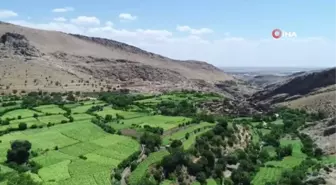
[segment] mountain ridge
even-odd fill
[[[63,32],[42,30],[24,27],[2,22],[0,25],[0,35],[3,38],[0,44],[1,52],[0,65],[2,69],[0,72],[0,86],[2,91],[23,90],[47,90],[56,91],[60,90],[64,91],[68,90],[91,91],[102,91],[121,88],[122,87],[137,91],[158,92],[168,90],[189,89],[205,91],[214,91],[218,92],[223,91],[215,86],[216,83],[221,83],[225,81],[235,81],[235,78],[225,73],[218,68],[206,62],[191,60],[176,60],[146,51],[137,47],[113,40],[95,37],[91,37],[75,34],[68,34]],[[58,85],[54,85],[56,80]]]

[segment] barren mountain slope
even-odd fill
[[[271,85],[267,87],[262,91],[257,92],[252,96],[252,100],[255,102],[261,101],[271,103],[276,103],[294,108],[303,108],[310,111],[322,111],[328,113],[330,116],[334,114],[336,109],[335,102],[336,90],[335,86],[336,82],[336,78],[335,76],[336,72],[336,68],[328,69],[316,72],[312,72],[296,75],[288,80],[275,84]]]
[[[38,30],[5,23],[0,23],[0,86],[3,91],[44,89],[47,90],[68,90],[93,91],[107,90],[116,88],[127,88],[142,91],[159,91],[185,88],[186,89],[191,89],[213,91],[218,91],[221,89],[215,87],[214,83],[230,80],[236,80],[231,76],[226,74],[217,68],[205,62],[191,61],[180,61],[171,59],[155,54],[151,53],[129,45],[112,40],[60,33],[62,32]]]

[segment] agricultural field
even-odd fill
[[[164,130],[168,130],[178,126],[178,125],[186,122],[192,120],[189,118],[177,116],[172,117],[172,116],[155,115],[153,116],[147,116],[139,117],[132,119],[130,119],[122,120],[123,123],[127,125],[131,125],[133,124],[138,125],[142,127],[145,125],[148,125],[152,127],[160,127],[164,129]]]
[[[87,184],[91,182],[94,185],[104,185],[110,183],[110,171],[114,168],[123,160],[140,149],[138,142],[128,137],[108,134],[95,125],[87,121],[78,121],[73,123],[58,125],[49,128],[35,129],[7,134],[1,137],[0,150],[1,162],[5,161],[6,157],[6,153],[11,141],[16,140],[29,140],[32,144],[32,150],[40,154],[32,159],[43,166],[37,173],[44,183],[48,183],[56,182],[60,184]]]
[[[197,95],[186,93],[176,93],[172,94],[167,94],[158,96],[151,98],[140,100],[135,102],[146,104],[149,105],[154,105],[159,103],[163,101],[178,101],[187,100],[197,102],[208,100],[216,100],[222,98],[222,97],[215,95],[207,94]]]
[[[131,174],[128,180],[129,184],[132,185],[137,185],[141,179],[146,173],[149,167],[149,166],[162,160],[164,156],[168,155],[169,153],[169,152],[165,150],[163,150],[153,153],[151,153],[145,160],[140,163],[137,167]]]
[[[42,115],[44,114],[33,110],[27,109],[17,109],[15,110],[14,110],[7,112],[3,115],[1,117],[2,120],[11,119],[17,119],[20,115],[21,117],[22,118],[26,118],[33,117],[34,114],[41,115]]]
[[[21,107],[21,105],[14,105],[10,106],[6,106],[4,107],[0,106],[0,113],[2,113],[8,110],[16,109]]]
[[[64,117],[66,116],[60,115],[52,115],[48,116],[42,116],[37,118],[40,122],[46,124],[50,123],[54,124],[61,123],[63,121],[69,121],[68,118]]]
[[[283,171],[283,169],[279,168],[277,168],[261,167],[256,176],[254,178],[252,182],[253,185],[263,185],[267,182],[271,182],[276,180],[280,178]]]
[[[304,161],[306,157],[306,154],[302,153],[301,148],[302,148],[302,144],[300,140],[299,139],[295,139],[293,140],[284,138],[280,140],[280,144],[283,146],[290,145],[292,145],[292,154],[293,155],[284,157],[282,160],[278,161],[269,161],[265,163],[266,167],[260,168],[260,169],[256,175],[253,180],[253,185],[263,185],[267,182],[270,182],[276,180],[281,177],[282,172],[283,172],[287,169],[291,169],[295,167],[300,165],[302,161]],[[268,150],[271,155],[276,155],[273,147],[266,146],[265,148]]]
[[[122,112],[119,113],[123,113],[119,115],[121,115],[128,116],[128,118],[126,117],[118,122],[114,121],[109,123],[110,126],[117,130],[121,130],[127,128],[131,128],[137,130],[141,130],[146,125],[148,125],[152,127],[160,127],[164,129],[166,131],[176,127],[180,124],[184,123],[191,120],[192,119],[184,117],[176,116],[167,116],[159,115],[149,116],[142,113],[132,112],[128,112],[131,114],[126,114]],[[98,115],[101,112],[97,112]],[[133,117],[134,118],[129,118],[129,117]]]
[[[93,118],[93,116],[88,114],[82,113],[80,114],[73,114],[71,115],[75,121],[85,120],[89,120]]]
[[[39,112],[51,114],[62,114],[66,112],[66,111],[58,107],[60,106],[57,105],[44,105],[36,107],[33,109]]]
[[[141,117],[146,115],[144,113],[136,112],[132,112],[120,110],[113,109],[112,107],[104,107],[103,111],[94,112],[100,116],[105,117],[107,115],[113,115],[111,116],[116,117],[116,114],[118,114],[122,116],[126,119],[136,118]]]
[[[90,108],[96,105],[104,105],[102,104],[93,104],[95,105],[91,104],[86,104],[88,105],[81,105],[75,106],[72,108],[71,109],[71,113],[83,113],[87,112]]]
[[[207,185],[217,185],[217,182],[212,178],[206,180]]]
[[[190,135],[194,134],[193,132],[198,129],[203,129],[205,127],[209,126],[213,126],[213,124],[205,122],[201,122],[200,124],[196,124],[190,125],[185,128],[182,128],[178,131],[168,135],[164,136],[163,141],[163,145],[167,145],[173,140],[179,140],[184,139],[185,135],[188,133],[190,133]]]

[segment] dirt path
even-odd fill
[[[123,170],[123,171],[121,175],[121,179],[120,181],[121,185],[127,185],[126,180],[126,179],[131,173],[131,167],[129,166],[127,167]],[[143,158],[145,158],[145,146],[143,145],[141,145],[141,153],[139,154],[137,162],[138,162],[138,163],[142,161]]]

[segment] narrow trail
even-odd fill
[[[129,166],[125,168],[122,173],[121,176],[120,184],[123,185],[127,185],[126,180],[126,179],[131,173],[131,167]],[[141,152],[138,157],[137,162],[139,163],[145,156],[145,146],[143,145],[141,145]]]

